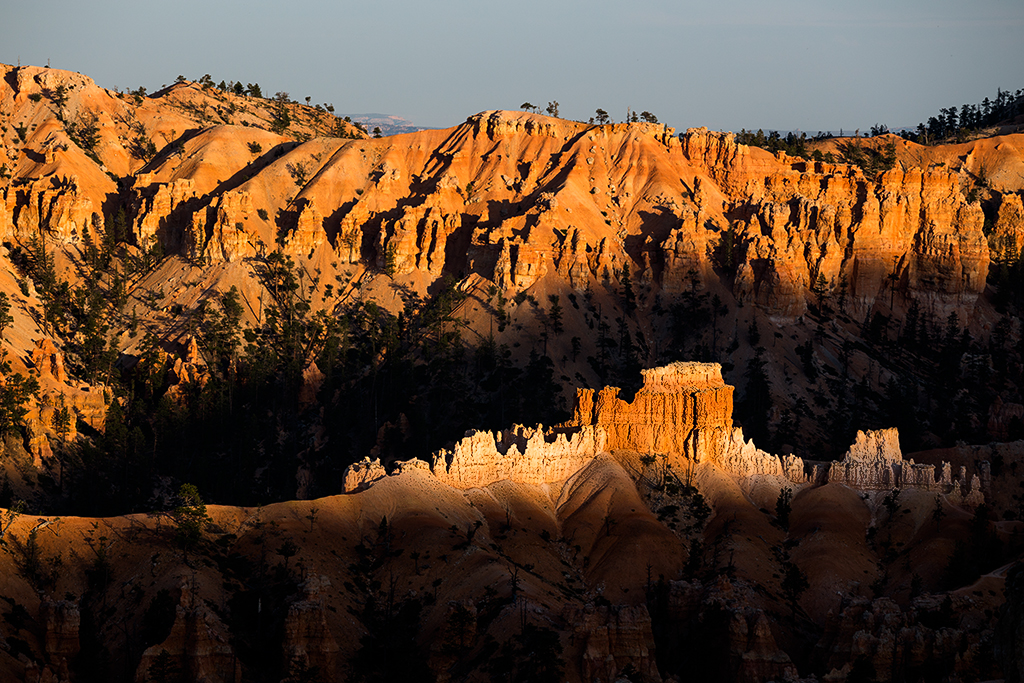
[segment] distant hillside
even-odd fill
[[[372,133],[375,127],[379,127],[382,135],[388,136],[416,132],[424,130],[429,130],[429,128],[415,125],[410,121],[399,116],[379,113],[366,113],[351,116],[352,120],[361,124],[370,132]]]

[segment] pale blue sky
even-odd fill
[[[338,114],[373,112],[397,114],[424,126],[451,127],[477,111],[559,100],[564,117],[586,119],[600,106],[620,121],[628,108],[653,111],[662,121],[679,128],[703,125],[713,129],[866,129],[873,124],[913,125],[947,106],[978,102],[1002,89],[1024,88],[1024,2],[1017,0],[865,0],[856,3],[827,0],[724,0],[704,2],[577,0],[454,0],[370,2],[181,0],[163,3],[140,0],[45,0],[7,4],[0,16],[0,62],[53,66],[83,72],[105,87],[157,89],[182,74],[193,80],[208,72],[218,81],[258,82],[266,95],[284,89],[295,99],[334,104]]]

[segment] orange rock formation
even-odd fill
[[[3,140],[13,177],[0,202],[0,239],[25,240],[41,229],[60,244],[75,244],[86,231],[102,231],[104,208],[119,190],[97,161],[117,175],[137,174],[128,192],[131,228],[140,247],[159,241],[166,251],[231,263],[255,254],[259,244],[281,243],[288,253],[307,258],[326,248],[339,263],[366,262],[401,276],[481,275],[512,295],[553,272],[577,289],[618,276],[627,265],[637,280],[674,293],[714,277],[723,266],[736,272],[726,283],[738,301],[755,303],[777,316],[801,316],[819,279],[846,292],[851,314],[861,315],[893,287],[925,303],[939,318],[956,309],[964,320],[984,285],[990,254],[979,204],[967,200],[965,178],[946,166],[894,169],[871,179],[852,166],[807,161],[736,144],[732,135],[692,128],[677,138],[671,128],[653,124],[588,125],[521,112],[493,111],[479,113],[453,129],[374,140],[316,138],[300,144],[266,131],[269,104],[182,83],[145,100],[104,90],[78,74],[30,67],[4,67],[8,77],[0,87],[0,109],[14,120],[35,126],[23,143]],[[48,99],[59,84],[69,89],[65,117],[98,115],[100,140],[92,150],[81,149],[55,117]],[[1020,198],[999,172],[1002,203],[995,233],[1001,244],[1020,246]],[[971,169],[993,156],[1013,157],[1017,135],[972,153]],[[161,150],[150,163],[132,156],[130,140],[139,130]],[[324,133],[308,111],[292,134]],[[734,246],[730,265],[715,255],[727,236]],[[214,118],[196,134],[191,112],[200,110]]]
[[[574,418],[569,424],[575,426],[596,425],[608,433],[607,447],[645,453],[680,455],[694,462],[715,461],[722,456],[725,435],[731,432],[733,387],[724,384],[719,364],[678,362],[666,367],[642,370],[644,382],[631,403],[620,399],[618,388],[606,387],[597,392],[587,389],[578,389]]]
[[[947,493],[951,504],[977,506],[985,500],[978,474],[968,480],[965,466],[954,481],[948,461],[936,466],[902,459],[897,429],[859,432],[844,459],[830,464],[809,462],[793,455],[774,455],[759,449],[732,425],[732,387],[724,383],[718,363],[677,362],[665,367],[643,370],[644,383],[631,402],[619,398],[619,388],[579,389],[573,419],[553,429],[521,427],[496,433],[470,431],[453,449],[436,452],[431,465],[417,460],[398,463],[394,475],[413,469],[430,470],[442,482],[461,489],[480,487],[503,480],[532,485],[566,480],[602,452],[616,450],[666,458],[669,465],[687,470],[698,464],[712,465],[738,478],[775,477],[798,484],[836,483],[860,490],[887,490],[895,488],[914,488]],[[380,461],[367,458],[345,470],[343,491],[359,491],[388,476]],[[986,463],[980,472],[989,471]]]

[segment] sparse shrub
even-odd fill
[[[10,540],[15,552],[14,562],[20,573],[36,590],[52,590],[59,578],[63,560],[60,554],[48,558],[43,555],[38,539],[38,530],[32,529],[23,544],[16,536],[11,536]]]
[[[0,437],[22,424],[28,410],[27,405],[30,398],[38,392],[39,388],[38,380],[31,377],[26,378],[19,373],[11,373],[10,363],[0,357],[0,376],[4,376],[5,382],[0,388]]]
[[[129,151],[134,158],[148,162],[156,155],[158,150],[154,141],[145,136],[144,131],[132,138],[129,147]]]
[[[74,143],[87,152],[93,152],[99,141],[99,132],[98,115],[93,112],[87,112],[76,117],[75,121],[70,121],[65,124],[65,128],[68,135]]]
[[[304,186],[308,180],[309,168],[308,162],[287,163],[287,169],[293,180],[298,187]]]

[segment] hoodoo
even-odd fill
[[[733,388],[725,383],[718,363],[679,362],[642,371],[643,383],[631,402],[620,398],[620,388],[578,389],[573,419],[559,426],[527,428],[519,425],[499,433],[471,431],[451,449],[436,452],[428,468],[442,482],[461,489],[484,486],[503,480],[532,485],[566,480],[601,453],[619,451],[663,457],[666,463],[684,470],[705,462],[735,477],[774,476],[799,484],[841,484],[858,490],[881,490],[917,488],[951,494],[960,502],[977,507],[985,500],[977,473],[968,481],[965,470],[957,480],[952,479],[950,463],[932,465],[903,460],[897,430],[860,431],[843,460],[832,464],[802,459],[792,455],[774,455],[759,449],[731,424]],[[349,466],[344,476],[344,492],[360,491],[388,474],[381,462],[367,459]],[[412,469],[427,470],[429,464],[416,460],[397,463],[395,474]],[[981,471],[988,471],[988,463],[980,463]]]

